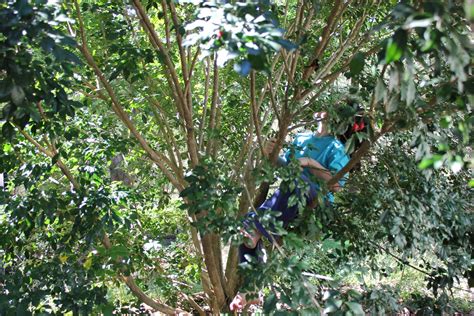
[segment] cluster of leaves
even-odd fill
[[[104,236],[104,232],[111,233],[123,230],[130,232],[137,220],[135,212],[124,212],[128,205],[140,196],[128,188],[110,182],[107,164],[118,149],[127,144],[127,140],[103,132],[102,128],[110,123],[105,120],[94,119],[92,124],[87,122],[94,116],[86,111],[78,114],[66,127],[58,121],[51,123],[43,121],[36,125],[38,133],[43,132],[43,137],[51,136],[61,153],[52,159],[37,155],[34,149],[26,144],[23,138],[17,137],[8,142],[4,140],[0,154],[0,172],[4,179],[0,192],[0,204],[1,250],[2,272],[0,279],[2,298],[0,309],[6,312],[18,306],[30,312],[78,312],[91,313],[96,306],[107,305],[107,288],[104,282],[118,270],[124,270],[124,260],[130,253],[118,245],[107,250],[98,243]],[[63,176],[56,164],[59,158],[66,164],[78,163],[72,172],[80,187],[73,189],[70,183]]]
[[[285,315],[311,315],[315,313],[331,313],[335,315],[359,315],[363,313],[361,303],[362,295],[354,290],[342,289],[340,282],[318,273],[326,267],[319,266],[307,253],[311,247],[297,235],[289,232],[285,237],[282,248],[275,248],[270,252],[266,254],[266,262],[263,264],[250,257],[248,263],[241,264],[244,280],[243,291],[252,291],[256,289],[266,289],[265,301],[263,307],[263,312]],[[320,252],[320,256],[325,256],[325,252]],[[292,256],[288,256],[287,252],[291,252]]]
[[[381,251],[390,251],[403,254],[400,259],[403,264],[412,258],[423,262],[421,269],[426,270],[428,285],[436,293],[439,288],[450,288],[456,280],[472,268],[470,258],[472,250],[470,243],[473,216],[467,211],[469,202],[472,197],[466,195],[465,189],[467,173],[451,174],[439,171],[427,178],[418,168],[412,154],[407,154],[408,149],[394,141],[381,152],[377,163],[364,166],[368,173],[349,181],[359,189],[353,193],[348,192],[340,197],[339,210],[331,221],[323,224],[339,240],[348,240],[351,244],[343,251],[346,255],[358,253],[363,256]]]
[[[90,188],[85,192],[64,192],[51,177],[51,168],[49,164],[40,163],[36,164],[29,163],[22,166],[16,171],[8,169],[6,185],[7,189],[2,189],[2,216],[0,223],[2,230],[1,246],[2,250],[0,257],[3,267],[3,272],[0,278],[2,295],[0,309],[4,311],[18,308],[30,311],[81,311],[89,314],[93,307],[105,303],[106,287],[102,284],[96,282],[105,275],[101,265],[111,259],[110,255],[96,261],[91,254],[94,242],[103,236],[104,229],[113,230],[122,221],[113,207],[116,203],[111,192],[105,188]],[[108,210],[101,214],[98,210]],[[13,194],[8,188],[15,189]],[[2,165],[1,172],[6,171]]]
[[[433,2],[426,2],[421,12],[406,4],[400,4],[393,10],[391,23],[395,30],[394,34],[387,42],[383,53],[385,63],[394,65],[390,71],[390,79],[388,87],[379,80],[375,88],[377,102],[383,98],[385,107],[385,116],[398,119],[397,128],[403,129],[415,126],[423,127],[419,120],[446,136],[434,154],[422,135],[418,140],[417,145],[421,152],[418,159],[422,158],[421,168],[448,166],[456,172],[472,163],[465,154],[465,146],[470,143],[470,131],[472,127],[472,117],[468,113],[474,92],[472,83],[473,79],[469,69],[473,47],[468,35],[469,31],[466,25],[453,25],[453,19],[462,17],[464,13],[459,6],[449,5]],[[458,137],[458,141],[448,142],[447,138]]]
[[[229,60],[237,59],[233,69],[243,76],[247,75],[251,69],[259,71],[269,71],[269,56],[283,48],[290,51],[296,48],[296,45],[283,38],[285,32],[278,25],[275,15],[272,14],[270,1],[254,1],[239,1],[234,4],[217,1],[197,1],[192,3],[199,5],[197,12],[197,19],[184,28],[188,31],[198,30],[187,35],[185,45],[194,45],[198,43],[203,57],[208,56],[215,52],[218,66],[224,66]]]
[[[237,205],[236,201],[241,189],[237,182],[226,176],[230,171],[223,162],[210,160],[203,160],[201,164],[195,167],[185,178],[189,185],[186,189],[181,192],[180,196],[188,202],[182,205],[182,209],[187,209],[189,214],[196,215],[197,221],[193,223],[202,233],[213,232],[218,232],[232,235],[237,232],[237,226],[235,220],[238,213]],[[228,172],[225,172],[226,168]]]
[[[36,123],[40,122],[40,113],[36,106],[39,101],[43,102],[47,108],[64,117],[68,115],[72,116],[75,110],[80,104],[70,99],[66,91],[73,77],[73,67],[81,63],[71,50],[76,44],[72,38],[65,35],[56,25],[69,20],[62,12],[59,3],[40,0],[32,1],[4,1],[0,6],[0,16],[3,22],[0,28],[0,89],[1,119],[11,121],[23,128],[30,119]],[[9,123],[5,123],[2,128],[3,137],[11,138],[13,134],[13,126]]]

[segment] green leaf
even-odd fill
[[[389,113],[395,112],[398,109],[400,101],[399,103],[399,101],[398,96],[395,95],[391,97],[386,106],[386,112]]]
[[[273,311],[275,310],[277,302],[277,298],[275,294],[273,293],[271,293],[265,300],[263,306],[263,310],[265,314],[269,314]]]
[[[452,120],[453,119],[449,116],[445,116],[440,119],[440,126],[443,128],[449,128],[451,124]]]
[[[355,55],[350,62],[350,71],[352,76],[356,76],[357,75],[363,70],[365,62],[365,56],[364,54],[359,52],[360,53],[355,54]]]
[[[388,64],[392,62],[397,61],[403,56],[404,50],[406,48],[407,40],[407,32],[404,30],[400,29],[395,32],[395,33],[393,37],[389,39],[386,50],[385,61]]]
[[[14,128],[11,124],[10,122],[5,122],[2,127],[2,134],[4,138],[11,141],[15,133]]]
[[[23,102],[25,98],[25,93],[22,87],[17,85],[14,85],[11,91],[11,96],[12,102],[16,105],[21,105]]]
[[[425,158],[419,163],[418,168],[422,170],[426,169],[431,166],[433,165],[434,161],[432,158]]]
[[[403,53],[403,50],[399,47],[397,43],[392,40],[389,40],[389,44],[388,42],[385,58],[385,61],[387,64],[400,59]]]
[[[90,255],[86,260],[83,265],[86,270],[90,269],[92,265],[93,259],[92,255],[91,257]]]
[[[364,311],[363,311],[362,307],[359,303],[353,302],[345,302],[345,303],[350,309],[354,314],[355,315],[365,315]]]
[[[415,98],[416,90],[415,84],[413,79],[410,78],[408,82],[407,90],[406,95],[406,102],[407,106],[410,106],[413,102]]]
[[[126,246],[120,245],[116,245],[118,246],[112,246],[114,247],[110,248],[108,252],[111,258],[114,259],[118,258],[119,257],[126,257],[129,255],[129,251]]]
[[[103,305],[101,309],[102,309],[102,312],[104,316],[109,316],[113,315],[114,306],[111,304],[105,304],[107,305]]]
[[[378,78],[377,81],[377,83],[375,89],[375,102],[379,102],[380,101],[385,97],[386,93],[386,88],[382,78]]]

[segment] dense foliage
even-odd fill
[[[474,94],[472,25],[474,18],[472,1],[248,1],[244,2],[200,1],[78,0],[63,2],[40,0],[8,0],[0,3],[0,250],[0,314],[29,313],[109,313],[130,301],[170,315],[184,311],[202,314],[224,312],[237,290],[264,293],[264,313],[332,313],[336,314],[389,313],[400,309],[396,291],[390,287],[370,287],[362,281],[350,287],[341,281],[344,271],[362,269],[381,276],[389,273],[379,254],[391,256],[398,265],[421,272],[434,298],[413,295],[408,301],[414,306],[425,299],[432,311],[449,311],[449,291],[472,283],[473,220],[472,207],[472,103]],[[344,132],[355,110],[346,104],[357,104],[369,126],[366,132],[358,132],[345,144],[352,161],[332,181],[351,171],[346,187],[336,194],[334,206],[321,203],[308,210],[296,195],[290,202],[300,206],[301,216],[287,231],[281,227],[282,246],[266,245],[267,264],[253,262],[237,266],[237,246],[241,242],[242,216],[267,194],[269,184],[281,181],[290,186],[301,171],[295,162],[284,168],[275,168],[278,152],[297,130],[314,128],[313,112],[324,110],[330,112],[330,129],[336,135]],[[267,138],[276,137],[277,147],[268,159],[262,157],[262,148]],[[279,227],[272,216],[264,215],[262,221]],[[125,286],[133,297],[118,293]]]

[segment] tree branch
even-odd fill
[[[192,108],[184,94],[181,88],[177,74],[173,63],[167,50],[164,46],[153,27],[151,22],[139,0],[132,0],[136,12],[143,22],[142,24],[149,37],[152,44],[163,56],[164,62],[169,71],[169,75],[165,72],[166,77],[169,83],[170,87],[173,91],[175,95],[179,114],[183,116],[185,123],[186,138],[189,156],[191,161],[191,167],[196,166],[199,162],[197,146],[194,131],[194,124],[192,116]]]
[[[314,55],[309,64],[306,68],[303,74],[303,80],[306,81],[316,69],[316,66],[321,57],[322,53],[328,45],[330,39],[330,35],[332,32],[338,20],[341,16],[344,9],[344,4],[342,0],[337,0],[334,2],[334,6],[329,15],[326,25],[323,30],[321,37],[321,39],[316,47]]]
[[[116,114],[135,137],[145,151],[173,185],[181,192],[184,188],[184,181],[175,177],[179,175],[179,171],[175,168],[170,160],[162,154],[153,150],[137,129],[122,107],[109,82],[105,77],[97,65],[88,48],[81,12],[77,0],[74,1],[80,30],[80,35],[82,43],[79,48],[87,62],[94,71],[99,80],[103,85],[108,93],[112,103],[112,108]],[[169,167],[175,172],[174,176],[167,167]]]
[[[206,79],[205,77],[204,92],[204,98],[202,106],[202,113],[201,120],[199,126],[199,151],[203,150],[204,146],[203,141],[204,143],[204,128],[206,119],[207,109],[207,104],[209,95],[210,75],[210,61],[208,57],[207,60],[206,58],[207,64],[205,69]]]
[[[213,66],[214,73],[213,76],[213,90],[212,94],[210,114],[209,127],[210,132],[213,132],[216,127],[216,120],[217,104],[219,85],[219,70],[217,64],[217,59],[215,55]],[[208,155],[213,151],[213,147],[216,141],[212,138],[213,139],[209,139],[207,148],[206,149],[206,154]]]
[[[255,71],[251,71],[250,76],[250,97],[251,111],[255,129],[257,139],[261,153],[264,155],[263,143],[260,130],[260,124],[258,114],[258,109],[256,104],[256,100],[255,91],[256,90],[255,83]]]

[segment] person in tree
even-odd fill
[[[280,186],[257,210],[259,214],[270,211],[281,213],[275,219],[282,222],[285,228],[298,217],[299,208],[297,204],[290,206],[288,202],[291,196],[297,194],[303,194],[307,205],[312,205],[314,200],[321,188],[320,182],[328,182],[340,170],[347,164],[350,158],[345,151],[344,142],[350,138],[353,133],[363,131],[367,128],[362,116],[356,116],[354,121],[347,129],[344,134],[337,137],[330,134],[326,124],[327,118],[327,112],[319,112],[314,115],[317,125],[316,133],[302,133],[296,135],[291,149],[286,151],[278,160],[278,165],[286,166],[291,159],[296,159],[302,168],[301,179],[306,185],[302,188],[301,183],[296,185],[295,189],[291,191]],[[256,212],[252,211],[247,214],[244,224],[246,241],[239,248],[239,262],[247,262],[248,256],[262,260],[258,257],[262,249],[262,236],[266,237],[272,243],[279,238],[277,234],[261,223]],[[259,301],[247,302],[244,294],[238,293],[230,304],[231,311],[240,310],[249,304],[254,304]],[[332,203],[334,199],[332,192],[338,192],[344,184],[347,178],[343,176],[339,181],[327,188],[329,191],[324,198],[326,203]],[[272,152],[275,145],[275,140],[270,140],[265,146],[263,151],[266,157]],[[301,192],[302,189],[306,192]]]

